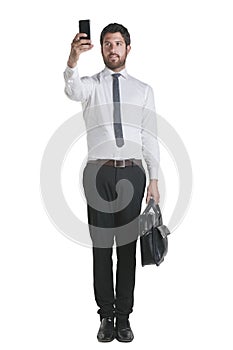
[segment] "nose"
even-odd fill
[[[111,43],[110,48],[110,52],[112,53],[116,53],[116,47],[117,47],[115,43]]]

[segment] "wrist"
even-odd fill
[[[158,183],[158,179],[150,179],[150,183],[156,183],[157,184]]]
[[[73,68],[75,68],[77,64],[77,61],[75,61],[69,58],[67,62],[68,67]]]
[[[73,64],[68,61],[67,64],[68,67],[71,68],[75,68],[77,64]]]

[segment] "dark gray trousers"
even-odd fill
[[[121,168],[104,165],[100,166],[91,163],[87,163],[83,175],[83,181],[84,189],[87,201],[88,221],[90,233],[93,244],[93,264],[94,286],[95,299],[99,308],[98,312],[101,318],[115,315],[120,318],[127,317],[132,312],[134,301],[135,273],[136,263],[136,245],[139,233],[138,226],[138,217],[141,211],[141,205],[146,183],[146,177],[143,167],[136,165]],[[117,262],[116,275],[116,284],[114,293],[113,274],[113,264],[112,255],[114,238],[116,243]]]

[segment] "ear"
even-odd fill
[[[129,45],[127,45],[126,50],[127,50],[127,54],[130,52],[131,48],[131,46]]]

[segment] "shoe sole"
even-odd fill
[[[112,338],[108,340],[102,340],[97,337],[98,342],[106,343],[111,342],[115,339],[115,335],[114,334],[113,338]]]
[[[114,338],[110,340],[99,340],[97,337],[98,341],[98,342],[105,343],[111,342],[116,338]]]
[[[132,339],[128,340],[124,340],[120,339],[117,337],[116,336],[117,341],[124,343],[128,343],[133,341],[134,337]]]

